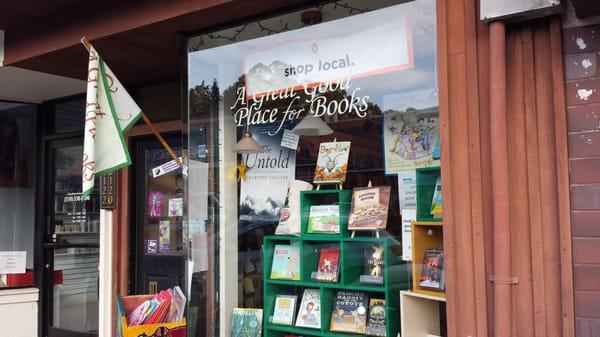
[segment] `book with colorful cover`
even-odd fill
[[[263,309],[234,308],[231,320],[232,327],[231,336],[234,337],[261,337],[262,327]]]
[[[360,334],[364,334],[366,329],[368,302],[368,297],[366,293],[357,291],[351,291],[341,290],[336,293],[334,299],[330,330],[332,331],[345,332]]]
[[[385,299],[370,298],[369,305],[367,325],[365,334],[371,336],[377,336],[386,337],[386,304]]]
[[[307,229],[307,233],[313,233],[336,234],[340,233],[339,212],[339,205],[314,205],[310,207]]]
[[[344,182],[346,178],[350,148],[351,142],[347,141],[339,142],[333,141],[335,142],[329,142],[321,143],[319,147],[319,152],[315,170],[314,181],[315,184],[340,184]]]
[[[275,304],[272,318],[271,323],[275,324],[292,326],[296,310],[297,296],[295,295],[277,295],[275,300]]]
[[[333,282],[337,282],[338,278],[339,270],[339,265],[340,247],[335,247],[333,248],[323,248],[320,250],[319,263],[318,261],[317,271],[312,273],[312,278],[316,280],[322,281]]]
[[[440,218],[442,217],[443,203],[442,196],[442,192],[441,177],[437,176],[439,177],[437,177],[431,204],[430,213],[434,218]]]
[[[274,248],[273,260],[270,278],[275,279],[300,280],[299,248],[299,242],[293,242],[289,245],[283,244],[276,244]]]
[[[305,289],[303,294],[301,303],[299,308],[295,326],[299,327],[303,327],[319,329],[321,328],[320,295],[320,289]]]
[[[422,269],[419,281],[419,286],[425,288],[442,291],[445,289],[444,260],[444,254],[442,250],[432,249],[426,249],[424,255]]]
[[[378,284],[383,284],[383,280],[385,265],[384,246],[380,244],[373,244],[365,248],[364,253],[364,272],[359,279],[361,283]]]
[[[372,187],[354,188],[351,209],[348,224],[348,230],[370,230],[385,229],[387,224],[390,194],[391,186],[382,186],[380,187]]]

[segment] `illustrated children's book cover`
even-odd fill
[[[423,264],[419,284],[421,287],[436,290],[445,290],[444,263],[444,256],[443,251],[434,249],[429,249],[424,251],[424,255]]]
[[[338,270],[340,251],[340,247],[336,247],[332,248],[322,248],[320,251],[320,255],[318,264],[317,271],[312,273],[312,278],[320,281],[337,282],[338,278]]]
[[[300,280],[299,250],[299,242],[293,242],[289,245],[283,244],[279,244],[275,245],[270,279],[277,279]]]
[[[381,299],[371,298],[369,302],[368,319],[366,329],[366,335],[377,336],[386,337],[386,318],[385,311],[386,307],[385,303],[385,299]]]
[[[305,289],[303,295],[295,325],[298,327],[303,327],[319,329],[321,328],[320,295],[320,289]]]
[[[335,142],[329,142],[321,143],[319,147],[319,152],[315,170],[314,181],[315,184],[325,184],[329,183],[336,184],[340,184],[344,182],[346,178],[350,148],[351,142],[346,141],[342,142]]]
[[[275,301],[274,311],[272,316],[271,323],[275,324],[292,326],[294,320],[294,316],[296,309],[297,296],[293,295],[277,295]]]
[[[261,337],[262,327],[263,310],[261,309],[233,308],[233,314],[231,319],[232,325],[232,330],[231,337]]]
[[[380,187],[374,187],[354,188],[350,216],[349,215],[348,230],[367,230],[386,229],[388,213],[391,186],[382,186]]]
[[[333,331],[361,334],[365,334],[367,316],[368,302],[368,297],[364,292],[339,290],[336,294],[334,298],[330,330]]]
[[[339,212],[339,205],[314,205],[310,207],[308,223],[307,228],[307,233],[318,233],[335,234],[340,233]]]

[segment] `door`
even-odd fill
[[[132,272],[134,294],[152,294],[164,289],[178,285],[185,289],[184,285],[187,250],[187,243],[184,239],[187,230],[184,226],[183,179],[181,169],[176,166],[169,167],[164,165],[172,161],[171,157],[155,137],[142,137],[133,141],[133,159],[132,196],[131,205],[135,205],[131,231],[133,240],[132,245],[133,261]],[[166,135],[165,139],[177,154],[181,157],[181,133],[173,133]]]
[[[46,235],[44,246],[44,259],[43,324],[48,336],[97,336],[98,326],[98,283],[99,239],[99,194],[96,188],[89,197],[83,198],[81,191],[83,143],[80,137],[47,142],[48,164],[46,175],[45,197]]]

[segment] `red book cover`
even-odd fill
[[[320,281],[337,282],[338,276],[340,250],[339,246],[334,248],[322,248],[320,251],[320,255],[317,272],[313,274],[313,278]]]

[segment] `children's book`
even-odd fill
[[[320,255],[318,264],[317,271],[312,273],[311,277],[316,280],[322,281],[333,282],[337,282],[338,278],[338,273],[340,250],[339,246],[334,248],[322,248],[320,251]]]
[[[297,296],[293,295],[277,295],[275,301],[274,312],[270,323],[282,325],[287,325],[292,326],[296,309]]]
[[[329,142],[321,143],[319,147],[319,152],[315,170],[314,181],[315,184],[340,184],[344,182],[346,178],[350,146],[351,142],[347,141],[341,142],[337,142]]]
[[[436,182],[431,205],[430,214],[435,218],[441,218],[442,216],[442,192],[441,177],[438,176]]]
[[[232,325],[232,330],[231,337],[261,337],[262,327],[263,309],[233,308],[233,314],[231,319]]]
[[[334,298],[330,330],[332,331],[345,332],[360,334],[365,334],[366,326],[368,303],[368,296],[364,292],[339,290],[336,294]]]
[[[350,216],[349,215],[348,230],[368,230],[385,229],[387,224],[388,211],[390,195],[390,186],[382,186],[380,187],[374,187],[354,188]]]
[[[339,205],[314,205],[310,207],[308,223],[307,228],[307,233],[316,233],[335,234],[340,233],[339,212]]]
[[[274,248],[273,260],[270,278],[275,279],[300,280],[299,250],[299,242],[293,242],[289,245],[283,244],[277,244]]]
[[[295,325],[298,327],[303,327],[319,329],[321,328],[320,295],[320,289],[305,289],[302,298]]]
[[[386,308],[385,299],[381,299],[371,298],[369,302],[368,319],[366,329],[366,335],[377,336],[386,337]]]
[[[444,265],[444,256],[443,251],[434,249],[427,249],[424,253],[423,265],[419,282],[420,287],[443,291],[445,288]]]

